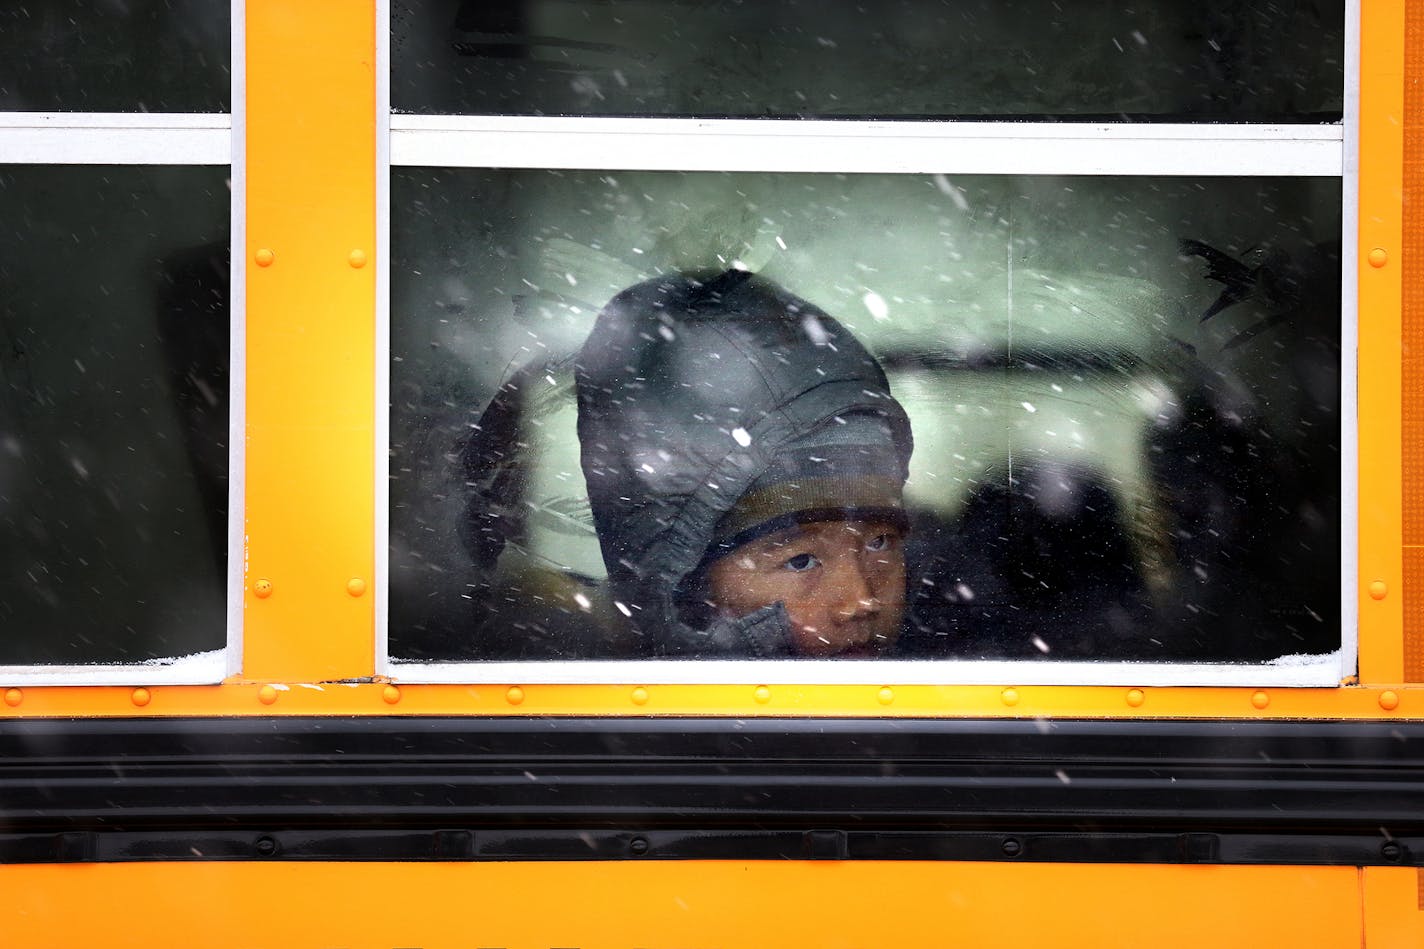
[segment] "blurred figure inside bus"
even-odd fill
[[[575,364],[582,467],[611,592],[641,654],[675,656],[874,656],[894,650],[903,618],[906,588],[903,542],[907,523],[902,497],[912,445],[909,421],[875,358],[833,317],[775,284],[740,269],[717,274],[671,274],[644,282],[619,293],[602,311]]]

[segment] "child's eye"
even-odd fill
[[[783,565],[786,568],[794,572],[803,572],[811,569],[819,565],[819,561],[815,556],[808,553],[803,553],[792,557],[785,561]]]
[[[880,534],[869,540],[865,545],[867,550],[874,552],[882,551],[888,549],[891,543],[891,539],[889,534]]]

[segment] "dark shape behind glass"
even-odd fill
[[[969,658],[1068,659],[1142,658],[1143,634],[1149,615],[1142,577],[1119,503],[1101,472],[1065,464],[1030,463],[986,473],[959,516],[947,524],[922,513],[912,534],[911,587],[915,594],[907,652]],[[1182,658],[1183,649],[1161,650],[1167,657]]]
[[[226,240],[204,246],[180,251],[165,261],[160,278],[162,307],[159,327],[171,390],[179,415],[195,483],[201,495],[215,565],[224,572],[227,559],[228,512],[230,295],[229,248]]]
[[[459,495],[465,500],[456,530],[473,567],[473,580],[456,596],[445,595],[423,622],[426,630],[413,656],[446,659],[546,659],[575,656],[586,658],[616,656],[629,648],[611,604],[594,579],[522,560],[518,568],[500,562],[506,551],[522,552],[530,519],[542,519],[558,528],[568,524],[577,532],[593,533],[586,498],[545,499],[536,505],[530,502],[529,480],[537,460],[531,451],[532,427],[572,396],[571,385],[547,385],[554,373],[567,380],[570,367],[536,361],[514,372],[471,426],[467,439],[458,448]]]
[[[1145,502],[1127,512],[1102,474],[1033,457],[984,475],[959,516],[949,523],[926,518],[917,527],[913,547],[914,631],[907,645],[924,653],[993,658],[1187,659],[1201,661],[1259,661],[1292,654],[1323,654],[1339,646],[1339,346],[1334,328],[1340,291],[1338,244],[1328,243],[1294,257],[1281,250],[1264,250],[1253,268],[1198,241],[1186,240],[1182,250],[1207,262],[1206,278],[1227,287],[1200,318],[1203,322],[1240,304],[1249,323],[1225,342],[1223,350],[1264,346],[1270,372],[1299,396],[1287,431],[1270,421],[1245,381],[1182,351],[1154,381],[1168,388],[1143,442],[1150,481]]]

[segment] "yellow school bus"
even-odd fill
[[[962,0],[753,4],[731,0],[249,0],[87,4],[64,1],[0,11],[0,315],[0,515],[7,532],[0,597],[0,922],[14,944],[386,947],[927,946],[1014,941],[1077,946],[1414,946],[1424,937],[1424,587],[1418,236],[1423,5],[1395,0],[1132,6]],[[832,314],[875,354],[912,423],[906,620],[896,649],[867,659],[665,653],[635,633],[641,604],[618,599],[588,506],[575,417],[579,347],[610,297],[660,273],[759,272]],[[648,476],[677,449],[662,429],[648,437]]]

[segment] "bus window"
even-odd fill
[[[5,532],[0,610],[6,633],[0,646],[0,666],[35,666],[159,662],[220,649],[225,640],[228,419],[228,256],[229,198],[225,167],[11,165],[0,167],[0,216],[11,225],[0,233],[0,280],[6,288],[0,349],[0,519]]]
[[[423,114],[765,117],[1022,118],[1313,123],[1340,120],[1343,110],[1344,2],[1206,5],[1161,2],[1083,6],[1042,0],[1016,4],[914,0],[869,4],[849,0],[767,4],[737,0],[601,2],[569,0],[398,0],[393,6],[392,102],[397,111]]]
[[[390,651],[400,661],[799,657],[829,655],[955,662],[942,673],[951,681],[978,662],[1047,663],[1093,680],[1095,663],[1256,664],[1311,670],[1320,684],[1337,683],[1341,646],[1341,181],[1328,177],[1176,177],[714,173],[396,168],[392,173]],[[609,396],[644,414],[610,430],[579,429],[592,404],[590,336],[610,300],[650,280],[718,280],[718,272],[753,274],[834,320],[840,344],[866,347],[914,432],[899,532],[906,587],[898,624],[840,643],[823,629],[807,647],[789,598],[791,638],[722,637],[723,604],[697,585],[714,554],[703,534],[676,568],[654,549],[680,528],[719,468],[685,461],[720,438],[727,458],[753,451],[754,417],[741,426],[686,407],[676,393],[704,389],[741,411],[737,358],[670,367],[690,326],[668,317],[627,338],[625,390]],[[644,470],[621,487],[624,515],[601,517],[590,443],[624,439],[612,465]],[[794,320],[791,348],[751,356],[794,363],[797,347],[825,345],[825,328]],[[634,496],[684,468],[695,484],[667,489],[670,507],[655,511]],[[630,547],[609,534],[640,530],[639,517],[657,522]],[[814,463],[838,451],[827,437],[806,455]],[[633,389],[666,385],[650,409]],[[669,613],[663,595],[694,600]]]

